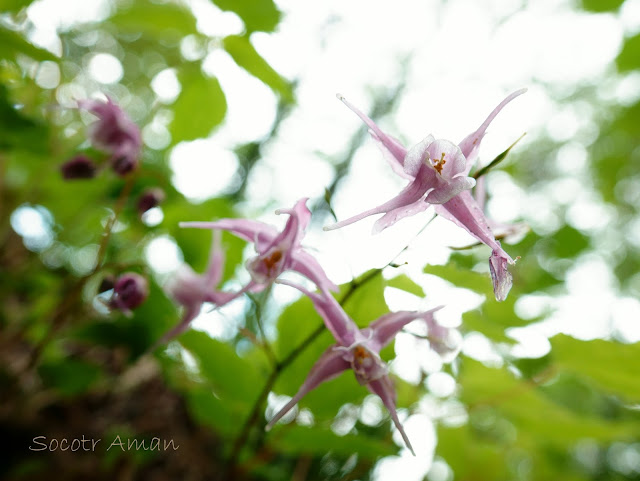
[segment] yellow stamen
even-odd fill
[[[440,174],[442,174],[442,170],[446,162],[445,157],[445,153],[441,153],[441,157],[438,161],[434,159],[434,167],[436,171]]]

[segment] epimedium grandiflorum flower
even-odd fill
[[[223,292],[216,289],[222,278],[224,267],[225,258],[221,243],[221,235],[217,231],[213,233],[213,240],[207,270],[202,274],[198,274],[187,264],[181,265],[177,272],[168,282],[165,288],[168,294],[179,304],[184,308],[183,316],[179,324],[169,331],[155,345],[163,344],[183,333],[189,326],[195,317],[199,314],[204,303],[211,303],[217,306],[221,307],[237,297],[238,293]]]
[[[489,125],[503,108],[516,97],[524,93],[527,89],[521,89],[509,95],[494,109],[477,130],[465,137],[457,146],[446,140],[435,140],[431,134],[418,144],[407,151],[398,140],[386,134],[368,117],[340,96],[341,100],[366,123],[373,138],[378,142],[394,172],[409,180],[409,184],[394,198],[379,206],[325,228],[330,230],[339,228],[375,214],[385,213],[374,225],[374,234],[381,231],[403,218],[426,210],[431,204],[435,205],[436,213],[450,220],[466,230],[474,237],[491,248],[490,267],[496,300],[505,300],[512,285],[512,277],[506,266],[515,262],[504,250],[494,236],[482,209],[470,193],[476,181],[468,175],[478,155],[479,146]]]
[[[258,221],[246,219],[222,219],[212,222],[181,222],[180,227],[187,227],[218,230],[225,230],[249,242],[253,242],[256,250],[257,255],[247,261],[247,268],[251,276],[251,280],[241,291],[259,292],[268,286],[284,271],[295,271],[312,281],[323,291],[338,290],[337,286],[329,279],[317,260],[302,247],[301,241],[311,218],[311,213],[306,206],[307,198],[302,198],[290,209],[278,209],[275,214],[285,214],[289,215],[286,225],[281,232],[271,225]]]
[[[107,97],[107,102],[93,99],[77,101],[79,107],[90,112],[99,119],[89,126],[89,138],[94,147],[111,155],[111,164],[113,169],[118,175],[123,176],[134,170],[138,164],[141,153],[142,143],[140,131],[138,127],[129,117],[111,98]]]
[[[430,342],[439,353],[447,341],[438,337],[446,334],[446,328],[440,327],[432,315],[443,306],[425,312],[401,311],[384,315],[363,329],[359,329],[355,323],[346,313],[338,302],[328,293],[313,293],[301,286],[285,281],[277,282],[296,288],[311,299],[316,310],[322,318],[326,327],[336,340],[336,344],[329,347],[321,356],[312,368],[306,379],[296,394],[267,424],[268,430],[291,409],[309,392],[325,381],[331,380],[346,370],[352,369],[358,382],[380,397],[409,450],[415,454],[396,412],[396,393],[392,382],[388,374],[388,366],[380,357],[380,350],[391,342],[404,326],[417,319],[427,322]]]

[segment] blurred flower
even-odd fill
[[[89,127],[89,137],[94,147],[111,155],[112,168],[119,176],[124,176],[137,167],[141,152],[142,142],[139,128],[127,115],[124,111],[108,97],[106,102],[95,100],[82,100],[78,102],[79,107],[88,111],[97,116],[98,120]]]
[[[68,180],[77,179],[87,179],[95,177],[97,169],[93,161],[84,155],[78,155],[61,165],[61,171],[63,178]]]
[[[325,228],[325,230],[332,230],[352,223],[374,214],[385,213],[374,225],[374,233],[380,232],[404,217],[414,215],[427,209],[430,204],[434,204],[436,213],[450,220],[466,230],[477,239],[492,248],[490,264],[495,296],[498,301],[505,300],[512,284],[512,278],[507,269],[507,264],[514,264],[514,260],[504,251],[492,232],[483,211],[472,196],[470,190],[475,184],[475,179],[467,176],[478,155],[478,149],[489,125],[497,115],[511,100],[524,93],[527,89],[521,89],[509,95],[494,109],[477,130],[465,137],[458,146],[446,140],[436,140],[430,135],[408,151],[395,139],[387,135],[369,118],[341,97],[338,97],[369,126],[372,137],[378,142],[395,172],[405,178],[410,179],[410,183],[393,199],[377,207]]]
[[[114,292],[110,303],[127,315],[131,315],[131,311],[139,306],[145,301],[149,294],[149,287],[147,279],[139,274],[130,272],[121,275],[117,280],[113,288]]]
[[[316,259],[303,249],[301,242],[311,217],[311,213],[305,204],[308,199],[304,198],[296,203],[292,209],[278,209],[275,214],[288,214],[289,218],[282,232],[278,232],[273,226],[257,221],[245,219],[223,219],[213,222],[181,222],[180,226],[185,227],[226,230],[247,241],[253,242],[258,255],[248,260],[247,267],[251,275],[252,279],[242,291],[259,292],[272,283],[284,270],[291,270],[299,273],[311,280],[323,291],[333,290],[337,291],[338,287],[329,279]]]
[[[329,293],[315,294],[298,285],[284,281],[278,282],[298,289],[310,298],[325,324],[338,343],[328,348],[313,367],[303,384],[295,395],[267,424],[268,430],[304,397],[303,396],[323,382],[334,378],[344,371],[350,368],[354,371],[357,381],[362,385],[366,385],[370,391],[379,396],[390,414],[407,447],[415,454],[396,412],[396,394],[391,380],[388,375],[388,365],[380,358],[380,350],[392,341],[398,332],[407,324],[419,318],[427,322],[430,332],[437,324],[432,314],[442,307],[423,312],[401,311],[384,315],[364,329],[359,329],[355,323],[345,312],[337,301]]]
[[[153,208],[159,205],[165,198],[165,194],[163,190],[156,187],[145,190],[139,197],[137,202],[137,206],[138,214],[141,215]]]
[[[225,305],[240,294],[220,292],[215,290],[222,278],[225,260],[224,252],[221,245],[219,232],[214,232],[208,267],[204,274],[196,274],[188,264],[183,264],[174,276],[170,279],[165,288],[169,295],[185,309],[183,316],[179,324],[168,332],[158,341],[156,345],[164,344],[184,332],[189,326],[192,320],[199,314],[203,304],[208,301],[219,307]]]

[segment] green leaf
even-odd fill
[[[4,13],[5,12],[16,12],[22,8],[32,3],[33,0],[0,0],[0,12]]]
[[[239,429],[244,410],[240,413],[236,412],[237,408],[236,404],[218,399],[212,390],[205,387],[196,386],[192,386],[184,392],[187,402],[193,415],[202,423],[212,428],[217,432],[230,437],[234,435]]]
[[[329,452],[338,455],[349,456],[354,453],[369,459],[396,454],[398,449],[393,443],[368,438],[362,435],[352,435],[338,436],[329,430],[316,427],[309,428],[305,427],[288,425],[274,430],[273,443],[288,454],[312,454],[323,455]]]
[[[391,279],[386,281],[386,286],[396,288],[407,292],[415,295],[419,297],[425,297],[424,289],[419,285],[405,274],[402,274]]]
[[[159,3],[139,0],[132,3],[127,9],[117,11],[110,19],[122,32],[142,33],[160,39],[178,40],[183,37],[197,32],[195,18],[189,9],[175,3]]]
[[[182,86],[181,92],[174,105],[174,117],[169,129],[174,143],[191,140],[208,136],[213,129],[223,121],[227,108],[226,98],[218,80],[204,75],[201,70],[191,65],[179,72],[179,79]]]
[[[99,367],[82,361],[71,359],[63,359],[56,362],[49,362],[41,365],[38,370],[44,382],[57,390],[64,396],[73,396],[85,392],[100,377],[101,371]]]
[[[605,391],[616,394],[629,401],[640,402],[640,384],[637,379],[640,371],[640,343],[626,344],[602,340],[582,341],[563,335],[558,335],[551,339],[552,349],[551,353],[555,364],[561,369],[589,378],[598,386]]]
[[[293,95],[290,83],[278,74],[257,52],[246,36],[226,36],[223,42],[224,47],[238,65],[263,82],[282,97],[286,102],[293,102]]]
[[[19,149],[39,153],[46,152],[47,148],[48,130],[46,126],[27,117],[20,111],[15,109],[8,96],[8,92],[5,86],[0,84],[0,150]],[[1,37],[0,39],[0,57],[3,46]],[[2,30],[0,28],[0,38],[2,34]]]
[[[380,269],[373,269],[366,272],[353,281],[355,284],[355,290],[343,304],[344,310],[354,321],[361,328],[368,326],[373,321],[390,311],[384,299],[384,290],[386,283],[381,274]],[[354,288],[353,283],[349,283],[341,286],[341,292],[337,299],[344,298],[345,293]]]
[[[204,332],[191,330],[179,337],[180,342],[196,359],[200,368],[200,372],[212,387],[216,395],[224,402],[248,407],[257,397],[265,382],[265,377],[255,370],[252,365],[238,355],[232,347],[214,339]]]
[[[616,10],[623,4],[625,0],[581,0],[581,5],[584,10],[595,12],[604,12]]]
[[[259,31],[272,32],[280,21],[281,13],[277,8],[272,0],[212,0],[213,3],[223,10],[235,12],[243,21],[247,32]]]
[[[538,442],[563,448],[568,448],[570,444],[585,438],[591,438],[602,441],[612,441],[631,437],[638,432],[638,426],[629,423],[617,422],[609,422],[596,417],[588,417],[553,402],[533,383],[518,379],[504,368],[496,369],[490,368],[465,357],[459,380],[462,387],[462,400],[468,405],[470,410],[494,421],[497,413],[518,428],[519,435],[531,436]],[[484,423],[487,433],[500,437],[504,434],[509,438],[508,433],[496,432],[495,421]]]
[[[59,60],[55,55],[44,49],[35,46],[23,38],[19,33],[9,30],[4,27],[0,26],[0,59],[15,60],[17,54],[23,54],[37,61],[53,61],[57,62]]]
[[[640,68],[640,32],[634,36],[625,39],[622,49],[617,58],[616,63],[619,71],[622,72],[633,70]]]

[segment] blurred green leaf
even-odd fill
[[[293,95],[291,85],[272,68],[257,52],[246,36],[226,36],[223,42],[224,47],[238,65],[263,82],[282,97],[286,102],[293,102]]]
[[[419,297],[425,297],[424,289],[414,281],[405,274],[402,274],[391,279],[386,281],[386,286],[396,288],[407,292],[415,295]]]
[[[58,391],[64,396],[73,396],[81,393],[89,389],[91,385],[99,379],[101,372],[100,368],[96,366],[82,361],[71,359],[63,359],[55,362],[47,362],[39,366],[38,370],[44,382]]]
[[[216,395],[224,402],[248,406],[256,400],[266,378],[255,370],[252,365],[238,355],[232,347],[214,339],[204,332],[191,330],[179,337],[180,343],[193,355],[198,362],[201,373],[212,387]]]
[[[23,54],[37,61],[45,61],[45,60],[57,62],[59,59],[47,50],[37,47],[23,38],[18,32],[11,31],[0,25],[0,59],[15,60],[17,54]]]
[[[557,335],[551,339],[553,361],[561,369],[589,378],[603,390],[616,394],[627,400],[636,402],[640,400],[640,384],[637,379],[640,372],[640,343],[626,344],[602,340],[582,341],[563,335]]]
[[[390,312],[384,298],[384,290],[386,283],[378,269],[373,269],[366,272],[354,280],[356,287],[352,294],[343,304],[344,310],[354,321],[360,328],[364,328],[381,316]],[[346,292],[352,289],[352,282],[341,286],[341,292],[337,299],[342,299]]]
[[[161,39],[177,39],[197,32],[196,27],[196,19],[188,8],[175,3],[162,3],[140,0],[136,0],[125,9],[117,11],[111,18],[111,22],[124,32],[142,33]]]
[[[223,10],[235,12],[243,21],[246,29],[248,33],[258,31],[273,32],[280,19],[281,13],[277,8],[272,0],[212,0],[213,3]]]
[[[462,400],[468,405],[470,410],[480,412],[489,419],[495,419],[494,411],[518,428],[519,434],[533,437],[537,442],[567,448],[573,443],[585,437],[603,441],[610,441],[630,438],[637,433],[640,426],[618,422],[608,422],[593,416],[585,416],[553,402],[533,383],[518,379],[505,369],[489,368],[478,362],[465,357],[459,380],[462,387]],[[492,425],[487,424],[487,430],[491,429]]]
[[[616,62],[619,71],[622,72],[638,69],[640,66],[640,32],[634,36],[625,39],[622,49],[617,57]]]
[[[241,425],[239,421],[241,417],[235,411],[238,409],[236,404],[218,399],[213,391],[205,387],[191,386],[184,393],[188,404],[193,414],[199,421],[226,436],[233,436],[239,429]]]
[[[296,455],[308,453],[322,455],[328,452],[339,455],[349,456],[354,453],[367,458],[373,458],[395,454],[398,448],[392,443],[373,439],[360,435],[348,434],[340,437],[329,430],[316,427],[307,427],[288,425],[274,430],[273,437],[273,443],[285,452]]]
[[[38,153],[46,152],[47,148],[48,130],[46,126],[27,117],[20,111],[16,109],[9,98],[7,89],[4,85],[0,84],[0,150],[16,148]],[[2,48],[2,38],[0,38],[0,55]],[[2,36],[2,30],[0,27],[0,37]]]
[[[15,12],[28,5],[32,3],[33,0],[0,0],[0,12]]]
[[[616,10],[623,4],[625,0],[581,0],[581,7],[587,11],[598,12],[603,12]]]
[[[191,140],[208,136],[213,129],[223,121],[227,108],[226,98],[217,79],[205,76],[200,69],[191,65],[179,71],[179,79],[182,86],[182,90],[173,107],[174,117],[169,129],[174,143]],[[212,163],[217,159],[212,158]]]

